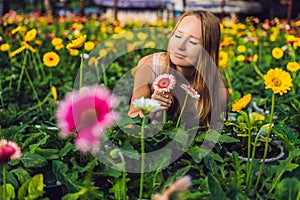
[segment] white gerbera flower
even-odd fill
[[[155,100],[148,98],[141,97],[141,98],[134,100],[133,103],[134,107],[139,108],[141,109],[144,115],[146,115],[152,112],[155,112],[161,109],[161,106],[159,102]]]

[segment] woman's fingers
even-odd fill
[[[172,102],[169,98],[169,95],[171,95],[167,93],[163,93],[156,91],[154,91],[154,92],[151,96],[152,99],[156,100],[160,103],[163,110],[166,110],[171,106]]]

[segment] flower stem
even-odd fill
[[[4,185],[3,190],[3,199],[5,200],[6,198],[6,167],[4,163],[3,168],[3,187]]]
[[[33,91],[33,93],[38,102],[38,104],[40,108],[41,112],[43,112],[41,105],[40,107],[41,103],[41,102],[36,91],[31,79],[29,74],[26,68],[25,69],[25,73],[28,79],[30,85]]]
[[[123,167],[122,182],[123,180],[123,189],[122,187],[123,191],[122,190],[123,194],[124,199],[127,199],[126,188],[126,162],[125,162],[123,154],[122,155],[121,151],[119,151],[119,155],[121,159]]]
[[[178,128],[182,115],[186,105],[188,97],[188,94],[186,94],[182,108],[179,116],[177,120],[176,127],[177,128]]]
[[[81,53],[80,69],[80,73],[79,76],[80,74],[79,80],[80,78],[79,83],[79,89],[81,89],[83,85],[83,64],[84,56],[84,52]]]
[[[25,69],[25,65],[27,61],[27,54],[28,50],[26,50],[25,53],[22,67],[20,76],[18,82],[17,91],[21,90],[20,89],[20,86],[21,82]]]
[[[254,69],[259,76],[263,79],[264,76],[256,64],[257,63],[253,63],[253,65]]]
[[[143,185],[144,179],[145,157],[145,141],[144,134],[145,136],[144,127],[146,123],[147,118],[145,116],[142,121],[141,134],[141,171],[140,184],[139,199],[141,200],[143,196]]]
[[[265,144],[265,146],[262,162],[260,166],[260,170],[258,176],[254,189],[254,194],[256,190],[261,177],[263,168],[265,163],[266,155],[267,157],[268,148],[269,138],[271,133],[272,127],[272,122],[274,113],[275,99],[275,95],[276,94],[272,93],[272,98],[271,111],[270,116],[269,127],[267,131],[267,140]]]
[[[104,68],[103,64],[101,64],[103,74],[103,78],[104,86],[108,87],[107,86],[107,79],[105,67]]]

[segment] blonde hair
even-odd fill
[[[215,15],[208,11],[202,10],[191,10],[182,14],[178,20],[171,35],[173,35],[177,28],[180,23],[184,17],[193,15],[197,17],[200,21],[199,26],[201,26],[201,34],[200,45],[202,45],[202,49],[199,55],[198,63],[196,67],[196,72],[194,78],[193,84],[193,88],[200,94],[200,98],[195,106],[199,112],[197,116],[200,120],[200,124],[209,126],[209,120],[211,116],[212,108],[216,108],[219,104],[217,99],[210,97],[216,97],[218,91],[220,80],[218,68],[219,52],[220,39],[221,35],[220,30],[220,24],[219,20]],[[170,51],[168,51],[167,56],[167,65],[175,69],[176,66],[171,62],[170,57]]]

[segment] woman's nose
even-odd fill
[[[182,37],[178,44],[178,49],[183,51],[186,50],[186,44],[188,40],[188,38],[187,37],[183,37],[183,39]]]

